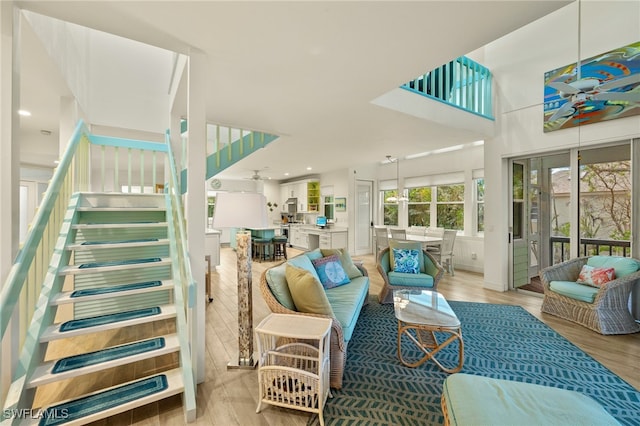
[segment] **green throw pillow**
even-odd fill
[[[357,268],[352,259],[347,249],[343,248],[344,249],[321,249],[323,257],[325,257],[336,254],[340,259],[342,266],[346,273],[349,278],[352,279],[363,276],[362,272]]]
[[[416,250],[418,251],[419,271],[421,273],[425,273],[425,269],[424,258],[422,251],[422,245],[420,242],[406,241],[393,240],[389,240],[389,263],[392,270],[395,264],[393,249]]]
[[[307,270],[290,265],[287,265],[285,274],[291,295],[298,312],[312,313],[333,316],[333,311],[321,283]]]

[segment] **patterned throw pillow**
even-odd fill
[[[338,255],[335,254],[321,258],[313,260],[312,262],[320,279],[321,283],[326,290],[332,288],[351,282],[345,271]]]
[[[602,267],[600,268],[587,265],[584,265],[581,270],[581,271],[577,280],[578,283],[585,284],[594,287],[599,287],[612,280],[615,279],[615,269]]]
[[[413,249],[399,249],[393,248],[394,263],[394,267],[393,269],[395,272],[416,274],[420,272],[419,265],[419,257],[420,251]]]

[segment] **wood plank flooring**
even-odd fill
[[[227,370],[227,364],[235,355],[237,348],[237,329],[236,256],[234,251],[224,246],[221,251],[221,263],[212,274],[212,295],[215,301],[207,304],[205,333],[206,337],[206,381],[198,386],[197,398],[198,408],[196,425],[246,425],[287,426],[306,425],[310,417],[308,413],[268,406],[259,414],[255,413],[257,402],[257,374],[255,370]],[[446,275],[437,288],[448,300],[520,305],[635,387],[640,391],[640,333],[621,336],[602,336],[583,327],[540,312],[541,296],[523,292],[496,292],[482,288],[483,275],[457,270],[455,276]],[[126,425],[131,424],[154,425],[184,424],[180,398],[175,397],[95,423],[102,425]],[[256,325],[270,312],[263,301],[258,288],[260,274],[275,262],[252,262],[254,321]],[[383,283],[375,267],[373,255],[354,257],[363,261],[371,280],[370,293],[377,295]],[[151,362],[141,366],[125,367],[125,371],[103,373],[92,379],[98,381],[130,376],[134,370],[144,370],[146,374],[160,367]],[[301,252],[289,247],[288,252],[290,257]],[[122,340],[133,340],[136,336],[125,336]],[[161,326],[155,326],[162,332],[170,331]],[[168,359],[167,364],[176,360]],[[127,332],[120,329],[119,334]]]

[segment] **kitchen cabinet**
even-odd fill
[[[318,180],[305,180],[304,181],[292,182],[281,184],[281,196],[283,203],[290,198],[297,198],[298,203],[297,208],[297,212],[319,212],[320,200],[320,185]]]
[[[307,231],[307,249],[312,250],[317,248],[324,249],[330,249],[347,248],[348,240],[348,231],[346,228],[338,229],[327,229],[309,228]]]
[[[320,212],[320,183],[317,181],[311,181],[307,183],[307,211],[314,212]]]
[[[289,233],[289,242],[291,246],[301,249],[309,249],[308,242],[308,232],[301,227],[303,226],[299,226],[291,225]]]

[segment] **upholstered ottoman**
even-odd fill
[[[546,426],[555,425],[561,426],[572,425],[618,425],[620,424],[593,399],[578,392],[533,384],[489,378],[461,373],[450,375],[444,382],[441,403],[446,425],[472,425],[477,426],[512,425],[525,426],[542,425]]]

